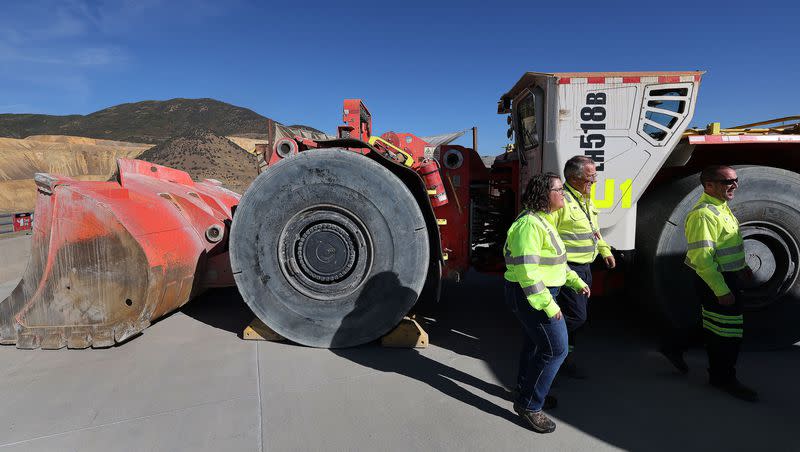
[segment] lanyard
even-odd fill
[[[551,242],[551,244],[555,250],[555,252],[559,255],[563,254],[564,250],[562,250],[557,239],[558,235],[557,231],[553,229],[552,225],[550,224],[548,220],[541,217],[538,212],[529,212],[529,214],[539,221],[549,235]]]
[[[591,216],[588,211],[588,199],[586,203],[587,205],[586,207],[581,203],[582,195],[576,196],[572,188],[568,185],[564,185],[576,201],[589,222],[593,235],[593,240],[596,244],[599,238],[599,233],[595,228],[592,221]]]

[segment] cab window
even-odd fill
[[[517,132],[520,146],[522,150],[526,150],[538,144],[535,137],[537,136],[536,123],[534,95],[529,92],[517,104]]]

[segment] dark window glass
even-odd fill
[[[529,93],[517,104],[517,127],[516,129],[522,150],[526,150],[532,147],[536,144],[535,137],[537,132],[536,128],[535,105],[533,94]]]

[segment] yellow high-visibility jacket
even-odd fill
[[[567,257],[564,244],[559,237],[554,227],[548,220],[548,215],[542,212],[532,212],[526,211],[521,214],[509,229],[504,249],[507,270],[504,275],[507,281],[519,283],[531,306],[538,310],[544,310],[548,317],[553,317],[560,309],[547,288],[565,286],[577,291],[587,286],[579,276],[566,265]]]
[[[580,192],[568,184],[564,184],[565,207],[550,214],[553,223],[556,227],[559,235],[566,247],[568,261],[579,264],[592,263],[599,253],[603,258],[610,256],[611,252],[610,246],[605,242],[599,232],[598,213],[590,197],[583,197]]]
[[[704,193],[687,216],[685,224],[685,234],[688,245],[688,249],[685,263],[695,271],[706,283],[718,297],[729,293],[730,289],[725,282],[721,272],[728,272],[740,270],[746,267],[743,240],[739,230],[739,224],[726,202]]]

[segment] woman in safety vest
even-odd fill
[[[555,298],[563,284],[577,292],[589,295],[589,288],[576,273],[568,268],[565,247],[549,217],[549,213],[564,207],[563,183],[553,172],[540,175],[536,175],[529,181],[522,199],[524,210],[510,227],[504,249],[507,270],[505,274],[505,297],[512,310],[523,326],[525,337],[520,359],[517,387],[518,395],[514,403],[514,410],[527,421],[536,432],[547,433],[555,431],[555,423],[544,414],[541,409],[555,407],[555,398],[547,395],[557,372],[568,352],[568,336],[565,322]]]

